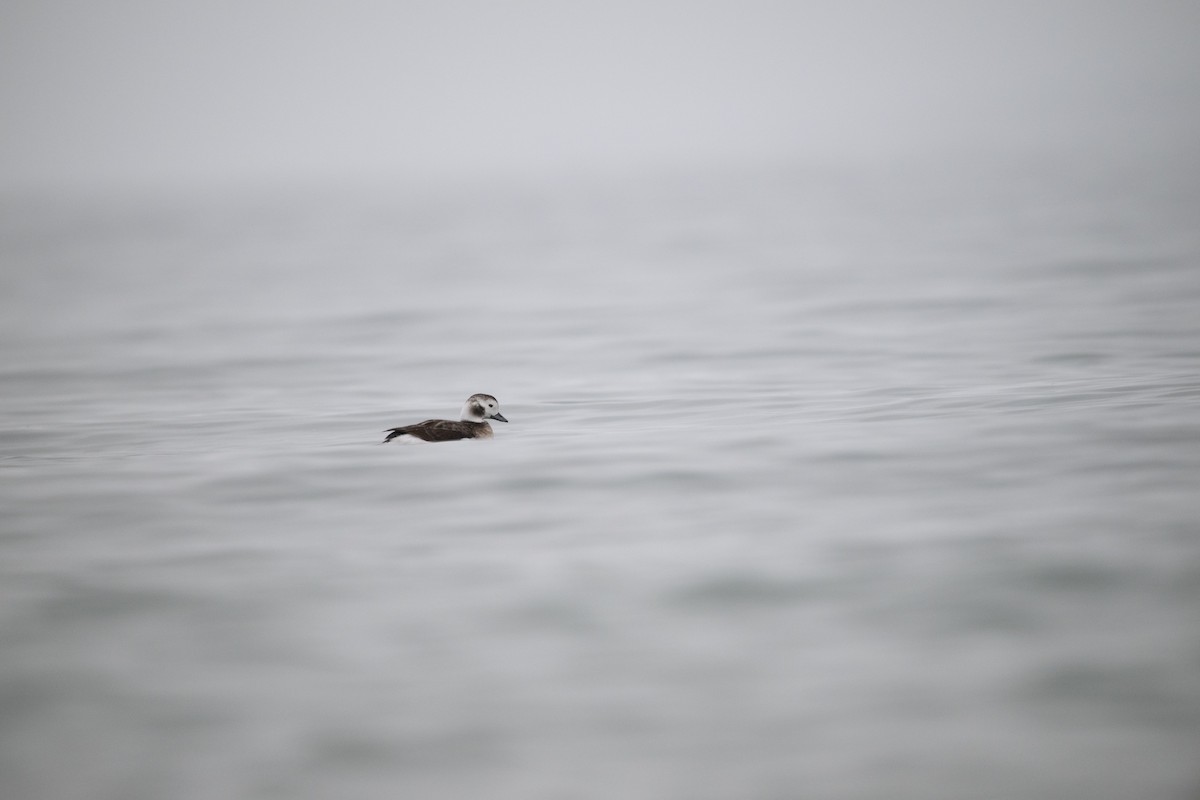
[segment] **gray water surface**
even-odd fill
[[[1001,168],[962,172],[794,171],[428,191],[402,187],[72,202],[9,198],[0,227],[0,791],[5,798],[1064,798],[1197,797],[1200,772],[1200,192],[1180,175]],[[496,394],[507,419],[491,442],[379,446],[385,427],[454,414],[473,391]]]

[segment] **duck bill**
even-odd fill
[[[501,413],[496,413],[492,415],[491,414],[490,419],[496,420],[507,423],[508,421]]]

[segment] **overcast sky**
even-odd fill
[[[457,175],[778,160],[809,162],[901,158],[947,152],[1018,152],[1055,149],[1131,153],[1195,149],[1200,131],[1200,4],[1191,0],[1108,2],[642,2],[397,2],[393,0],[208,0],[191,3],[121,0],[8,0],[0,13],[0,181],[5,186],[249,180],[423,173]]]

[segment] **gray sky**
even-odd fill
[[[942,153],[1066,150],[1132,154],[1195,149],[1200,132],[1200,2],[1172,2],[740,2],[389,2],[385,0],[213,0],[185,3],[127,0],[9,0],[0,15],[0,186],[250,181],[277,178],[357,177],[412,173],[455,176],[775,160],[807,162],[900,158]]]

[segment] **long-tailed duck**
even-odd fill
[[[492,419],[504,422],[509,422],[499,411],[497,398],[487,394],[474,394],[466,400],[462,409],[459,421],[431,419],[412,425],[388,429],[384,443],[397,439],[401,441],[414,441],[418,440],[430,442],[493,437],[493,431],[487,420]]]

